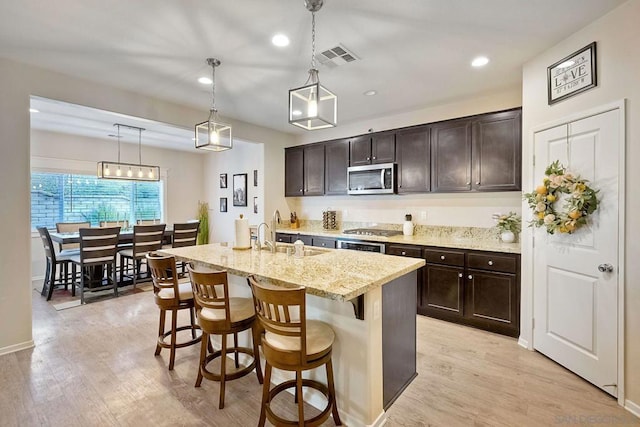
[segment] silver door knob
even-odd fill
[[[458,277],[461,278],[463,277],[463,274],[462,273],[458,273]]]
[[[472,280],[473,278],[473,276],[472,275],[468,275],[468,279]]]
[[[376,156],[373,156],[373,160],[376,160]]]
[[[440,258],[441,260],[445,260],[445,256],[443,255],[441,255]]]
[[[402,256],[406,256],[406,251],[402,251],[401,254]]]
[[[610,264],[601,264],[598,266],[598,270],[601,272],[613,272],[614,267]]]
[[[493,265],[493,261],[489,260],[488,263],[489,266],[492,266]]]

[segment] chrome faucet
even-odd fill
[[[269,227],[266,223],[262,222],[263,223],[260,223],[257,229],[256,244],[256,248],[257,250],[261,250],[260,232],[260,228],[261,226],[265,226],[268,230],[269,228]],[[265,240],[264,238],[265,244],[265,245],[269,246],[269,243],[266,237],[266,233],[265,236]]]
[[[279,224],[281,220],[280,212],[276,209],[273,214],[272,217],[270,231],[271,237],[270,241],[265,239],[265,245],[270,249],[272,253],[276,253],[276,232],[277,224]]]

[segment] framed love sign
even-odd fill
[[[548,86],[548,104],[550,105],[587,90],[597,85],[596,65],[596,42],[594,42],[555,63],[547,68]]]

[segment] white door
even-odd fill
[[[556,159],[567,167],[568,171],[590,181],[589,186],[599,190],[599,208],[591,217],[590,226],[581,227],[573,234],[547,234],[544,228],[536,229],[534,235],[534,348],[611,394],[617,397],[618,303],[618,247],[619,125],[619,110],[613,110],[541,132],[535,134],[535,182],[540,184],[547,166]],[[612,271],[600,272],[606,265],[611,265]],[[556,209],[562,209],[562,199],[556,203]]]

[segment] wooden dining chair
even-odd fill
[[[137,220],[136,221],[136,225],[153,225],[160,224],[162,220],[158,219],[151,219],[147,220],[139,219]]]
[[[332,414],[335,425],[342,425],[337,408],[332,363],[332,347],[335,337],[333,329],[324,322],[306,319],[305,288],[283,288],[259,283],[251,275],[248,280],[253,293],[256,313],[263,330],[261,341],[263,353],[266,360],[261,409],[258,425],[263,427],[267,418],[273,425],[319,426]],[[271,401],[281,392],[294,387],[298,407],[298,420],[288,420],[276,414],[271,407]],[[327,405],[318,415],[305,420],[303,387],[312,388],[322,393],[327,398]],[[295,372],[295,380],[289,380],[277,385],[273,388],[270,387],[272,368]],[[302,378],[302,372],[322,366],[326,367],[327,385],[315,380]]]
[[[60,222],[56,223],[56,231],[59,233],[72,233],[79,232],[79,228],[87,228],[91,227],[91,223],[87,221],[83,222]],[[79,243],[59,243],[59,250],[61,254],[63,251],[72,250],[79,250]]]
[[[47,301],[51,299],[54,287],[57,285],[64,285],[68,290],[68,275],[62,272],[68,270],[68,266],[71,262],[71,254],[56,254],[48,229],[45,227],[36,227],[42,241],[45,253],[46,261],[46,270],[41,295],[46,297]],[[58,266],[62,267],[63,271],[60,271],[60,277],[57,278]],[[75,296],[75,289],[72,283],[72,295]],[[72,270],[72,277],[75,277],[75,266]]]
[[[131,273],[132,280],[134,289],[141,272],[142,262],[145,258],[147,253],[161,249],[166,224],[159,224],[157,225],[135,225],[133,231],[133,244],[131,248],[123,249],[119,251],[120,257],[120,280],[124,283],[125,275],[125,270]]]
[[[102,290],[113,289],[114,296],[118,297],[118,283],[116,279],[116,256],[119,237],[120,227],[110,227],[106,228],[82,228],[79,230],[80,238],[80,250],[79,254],[70,256],[71,262],[80,268],[80,281],[79,285],[81,304],[85,303],[85,297],[84,293],[86,289],[95,290]]]
[[[219,403],[219,408],[224,409],[225,390],[226,382],[245,376],[255,369],[259,384],[263,382],[259,352],[259,336],[253,302],[251,298],[230,297],[229,292],[228,280],[226,271],[197,271],[187,266],[195,299],[198,322],[202,331],[201,351],[197,378],[195,386],[200,387],[203,378],[220,382]],[[238,333],[250,330],[254,348],[238,347]],[[217,351],[212,351],[210,340],[210,335],[221,335],[221,349]],[[233,372],[227,372],[227,354],[234,354],[235,369]],[[218,358],[220,362],[220,372],[212,372],[208,368],[209,363]],[[251,361],[244,366],[240,367],[239,358],[240,353],[251,356]],[[228,347],[227,336],[233,336],[233,346]]]
[[[191,246],[195,246],[197,242],[197,238],[200,221],[192,221],[194,222],[178,223],[173,223],[173,235],[171,247],[175,248]],[[178,262],[178,264],[181,268],[183,277],[185,274],[186,262]]]
[[[180,283],[177,277],[175,256],[165,256],[152,252],[145,255],[153,283],[153,289],[155,301],[160,311],[159,327],[155,355],[160,355],[162,349],[167,347],[170,351],[169,364],[168,370],[173,370],[174,366],[176,349],[196,344],[202,339],[202,335],[195,332],[200,328],[195,321],[195,304],[191,284],[188,280]],[[190,324],[178,327],[177,322],[178,310],[190,310]],[[184,342],[177,343],[177,332],[190,330],[192,339]],[[171,326],[169,330],[165,330],[167,312],[171,312]],[[170,337],[170,342],[165,341]]]

